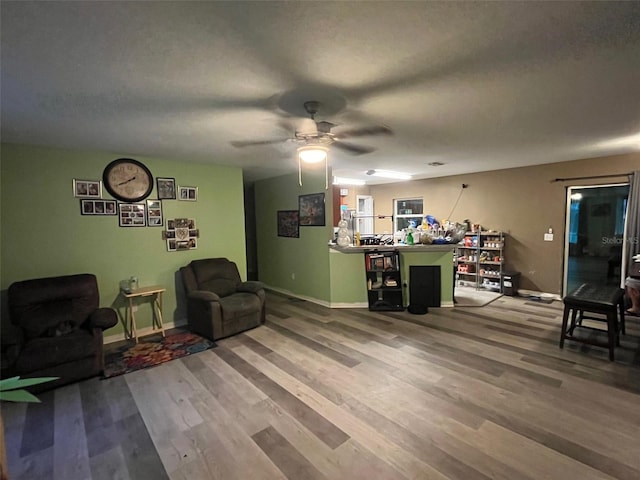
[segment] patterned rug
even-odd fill
[[[168,335],[164,338],[157,336],[139,339],[139,343],[134,345],[128,344],[105,352],[105,363],[104,378],[108,378],[146,368],[209,349],[216,346],[214,342],[189,332],[182,332]]]

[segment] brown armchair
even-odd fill
[[[225,258],[213,258],[193,261],[188,265],[180,269],[187,298],[187,310],[189,327],[194,332],[210,339],[215,340],[232,335],[258,326],[265,321],[265,295],[264,286],[261,282],[253,281],[242,282],[236,264]]]
[[[13,283],[8,290],[8,304],[11,323],[18,327],[19,337],[16,343],[10,347],[7,356],[10,361],[9,374],[27,377],[57,376],[58,380],[44,384],[35,390],[47,389],[100,374],[104,368],[103,345],[103,330],[117,325],[117,314],[112,308],[99,308],[99,296],[96,277],[90,273],[29,280]]]

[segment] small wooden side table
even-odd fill
[[[130,323],[130,328],[127,333],[129,338],[133,338],[137,344],[138,340],[134,309],[133,298],[139,298],[153,296],[152,307],[153,318],[152,333],[160,331],[165,338],[162,313],[162,295],[167,289],[157,285],[155,286],[142,287],[132,290],[130,293],[122,292],[123,296],[129,300],[126,323]]]

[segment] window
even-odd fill
[[[394,232],[408,227],[411,220],[415,221],[416,227],[422,223],[423,215],[423,198],[410,198],[408,199],[398,199],[394,200]]]

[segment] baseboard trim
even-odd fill
[[[307,301],[329,308],[368,308],[368,304],[365,302],[355,302],[355,303],[337,302],[333,303],[322,300],[316,298],[298,294],[285,289],[281,289],[276,287],[266,286],[267,289],[284,295]]]
[[[114,343],[120,341],[126,340],[125,333],[121,331],[121,333],[111,335],[103,337],[103,343],[106,344]],[[176,322],[164,322],[163,324],[165,330],[186,326],[188,320],[184,319]],[[157,330],[155,330],[150,326],[137,330],[137,336],[140,337],[154,333],[157,333]]]
[[[267,286],[264,288],[278,293],[284,295],[307,301],[329,308],[342,309],[352,308],[356,309],[368,308],[369,306],[367,302],[355,302],[351,303],[343,302],[337,302],[331,303],[311,297],[294,293],[288,290]],[[453,301],[441,302],[441,308],[452,308],[455,306]]]
[[[340,302],[338,303],[332,303],[330,308],[360,308],[360,309],[364,308],[368,308],[368,303],[364,302],[352,303],[348,303]]]

